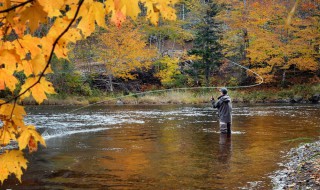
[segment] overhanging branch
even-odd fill
[[[85,0],[80,0],[79,5],[77,8],[76,12],[72,20],[71,20],[69,24],[65,29],[56,39],[53,44],[51,52],[49,58],[45,67],[39,76],[38,80],[32,85],[18,95],[12,98],[1,104],[0,105],[0,106],[4,104],[10,103],[11,101],[16,100],[23,95],[32,88],[39,83],[41,79],[44,75],[50,64],[51,60],[53,56],[54,50],[59,41],[63,36],[70,28],[76,19],[78,15],[80,9],[84,1]]]
[[[0,11],[0,14],[3,13],[9,12],[17,8],[25,5],[34,1],[35,0],[29,0],[27,1],[22,3],[11,7],[7,9],[3,10]]]

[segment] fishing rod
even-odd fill
[[[254,84],[250,85],[232,86],[225,86],[205,87],[190,87],[176,88],[157,90],[148,91],[144,92],[140,92],[127,95],[120,96],[106,100],[101,101],[84,106],[73,110],[69,112],[67,112],[67,114],[76,112],[77,111],[84,109],[91,106],[107,102],[124,98],[133,96],[137,96],[142,95],[154,93],[166,92],[179,90],[183,90],[202,89],[219,89],[223,87],[226,88],[230,89],[247,88],[253,87],[261,85],[264,81],[264,80],[259,74],[248,68],[242,65],[230,60],[226,59],[227,60],[233,64],[242,68],[252,73],[260,79],[259,83]]]

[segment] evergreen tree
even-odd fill
[[[190,55],[195,55],[200,57],[200,59],[194,62],[192,66],[194,71],[198,72],[192,72],[195,78],[199,78],[198,74],[205,75],[205,80],[206,86],[209,86],[209,79],[212,73],[213,69],[219,67],[221,63],[223,56],[222,51],[222,47],[220,41],[222,37],[221,32],[221,23],[216,20],[215,18],[219,12],[219,8],[217,4],[211,0],[208,3],[208,7],[204,16],[201,23],[198,24],[197,29],[196,37],[194,41],[194,46],[189,52]],[[196,82],[199,83],[199,81]]]

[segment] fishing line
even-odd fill
[[[133,96],[137,96],[142,95],[154,93],[165,92],[180,90],[202,89],[219,89],[223,87],[226,88],[231,89],[248,88],[257,86],[261,85],[264,81],[264,80],[259,74],[248,68],[244,66],[230,60],[226,59],[227,60],[233,64],[242,68],[252,73],[260,79],[259,83],[254,84],[250,85],[232,86],[224,86],[206,87],[192,87],[176,88],[157,90],[148,91],[144,92],[140,92],[132,94],[120,96],[106,100],[101,101],[84,106],[73,110],[69,112],[67,112],[67,114],[75,112],[86,108],[91,106],[107,102],[115,100]]]

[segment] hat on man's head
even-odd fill
[[[223,88],[220,89],[220,93],[221,91],[224,95],[227,94],[228,90],[227,89],[223,87]]]

